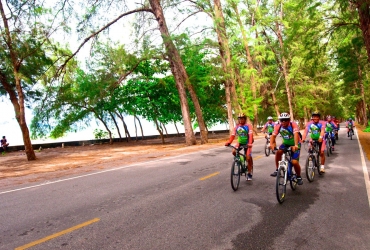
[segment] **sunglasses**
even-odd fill
[[[279,121],[284,122],[289,122],[291,120],[289,119],[282,119]]]

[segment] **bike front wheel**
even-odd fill
[[[314,156],[308,156],[307,160],[306,161],[305,169],[306,173],[306,176],[309,181],[309,182],[313,182],[315,174],[315,160]]]
[[[271,151],[270,146],[270,145],[269,141],[266,141],[265,148],[265,155],[268,157],[269,156]]]
[[[277,199],[280,204],[284,202],[286,194],[286,184],[285,175],[285,171],[283,168],[279,167],[276,178],[276,195]]]
[[[234,161],[231,168],[231,186],[234,191],[236,191],[238,189],[240,181],[240,163],[236,161]]]

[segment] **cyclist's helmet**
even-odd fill
[[[352,121],[352,118],[349,118],[349,121]]]
[[[239,113],[238,116],[238,118],[246,118],[246,115],[243,113]]]
[[[266,119],[268,120],[272,120],[274,119],[270,116]]]
[[[290,114],[288,113],[281,113],[278,118],[279,120],[286,119],[290,119]]]
[[[321,116],[319,112],[316,111],[312,113],[312,117],[315,116],[319,116],[320,117]]]

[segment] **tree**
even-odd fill
[[[48,54],[52,53],[55,49],[50,42],[51,27],[41,24],[48,21],[49,10],[45,9],[42,5],[32,1],[20,2],[7,2],[6,6],[3,5],[4,0],[0,0],[0,11],[2,19],[1,31],[0,70],[0,81],[4,91],[0,92],[2,95],[6,92],[14,108],[15,116],[21,130],[26,154],[28,160],[35,160],[36,158],[32,145],[25,115],[27,101],[31,102],[33,98],[39,98],[38,93],[33,88],[45,73],[46,70],[54,64]]]

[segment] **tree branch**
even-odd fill
[[[58,71],[61,72],[66,65],[81,49],[90,39],[96,36],[116,22],[123,17],[131,14],[144,11],[153,13],[152,9],[151,8],[141,7],[143,8],[136,9],[122,14],[115,19],[110,22],[97,31],[92,34],[86,38],[84,40],[73,54],[67,58],[65,62],[60,66]]]

